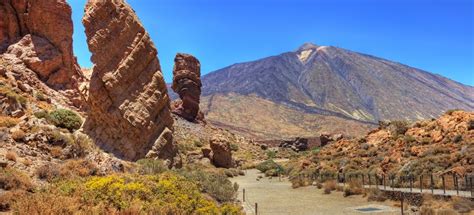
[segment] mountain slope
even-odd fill
[[[231,127],[236,124],[245,125],[247,118],[256,119],[262,116],[258,110],[266,103],[266,110],[288,108],[298,113],[282,118],[282,113],[270,112],[267,120],[259,120],[244,127],[251,133],[264,138],[281,137],[289,136],[288,132],[267,129],[270,124],[282,128],[295,126],[305,132],[295,132],[292,136],[317,134],[323,131],[328,132],[347,130],[347,123],[367,126],[380,120],[391,120],[400,119],[411,120],[437,117],[446,110],[458,108],[470,111],[474,110],[474,88],[461,84],[440,76],[397,63],[371,56],[333,47],[305,44],[297,50],[251,62],[236,64],[211,73],[203,77],[203,108],[208,120]],[[251,97],[254,103],[238,102],[221,105],[216,101],[228,101],[233,97]],[[333,124],[328,127],[323,124],[329,116]],[[307,120],[311,116],[317,115],[319,119]],[[351,135],[359,134],[359,131],[348,131]],[[212,98],[216,97],[229,98],[217,100]],[[230,104],[241,108],[229,108]],[[271,104],[272,108],[267,107]]]

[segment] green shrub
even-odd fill
[[[38,91],[35,96],[39,101],[47,101],[47,97],[41,92]]]
[[[233,143],[230,144],[231,151],[238,151],[239,150],[239,146],[237,144]]]
[[[0,95],[3,95],[8,98],[14,100],[18,103],[24,106],[26,105],[28,101],[27,98],[19,94],[10,88],[5,86],[0,86]]]
[[[265,173],[268,171],[274,171],[277,175],[278,173],[282,173],[284,172],[284,168],[283,167],[272,160],[267,160],[257,165],[256,167],[260,172]]]
[[[47,118],[50,123],[58,127],[65,128],[71,131],[72,131],[76,130],[80,128],[82,124],[82,120],[78,114],[70,110],[64,109],[57,109],[48,114]]]
[[[276,156],[277,152],[273,150],[267,150],[266,155],[267,155],[267,159],[274,159]]]
[[[40,112],[35,112],[34,115],[36,118],[41,119],[47,119],[49,115],[47,111],[38,111]]]

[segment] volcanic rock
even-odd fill
[[[164,159],[169,161],[170,166],[178,163],[177,150],[172,137],[173,121],[170,110],[170,102],[157,55],[157,51],[153,43],[131,7],[122,0],[89,0],[83,21],[86,31],[88,45],[92,55],[91,61],[95,63],[90,81],[88,103],[90,107],[89,116],[84,126],[87,131],[101,147],[125,159],[135,160],[146,157]]]
[[[234,166],[234,162],[232,158],[232,153],[230,145],[230,143],[224,138],[217,136],[218,137],[213,137],[210,141],[210,145],[212,152],[211,159],[213,164],[217,167],[230,168]]]
[[[178,53],[175,58],[175,63],[173,71],[173,83],[172,88],[180,97],[181,101],[176,102],[173,106],[172,112],[190,121],[195,121],[198,116],[199,112],[199,107],[201,91],[200,68],[200,63],[194,56],[187,54]]]
[[[65,0],[17,0],[13,1],[4,1],[0,2],[0,9],[2,16],[0,19],[0,54],[7,52],[11,53],[21,58],[31,70],[35,71],[42,80],[55,89],[73,89],[77,87],[77,81],[82,77],[79,67],[73,54],[72,43],[73,25],[71,17],[72,12],[70,7]]]

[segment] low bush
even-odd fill
[[[49,113],[47,119],[50,123],[58,127],[65,128],[71,131],[72,131],[76,130],[80,128],[82,124],[82,120],[78,114],[70,110],[64,109],[58,109]]]
[[[231,182],[224,173],[206,171],[191,166],[184,169],[178,170],[179,173],[189,180],[197,182],[199,188],[204,192],[208,194],[215,199],[220,202],[231,202],[235,200],[237,194],[238,186],[237,184]]]
[[[40,101],[47,101],[48,99],[45,94],[42,94],[44,93],[38,91],[35,95],[36,98]]]
[[[267,155],[267,159],[274,159],[276,156],[277,152],[273,150],[267,150],[266,155]]]
[[[16,153],[12,151],[8,151],[5,155],[6,159],[11,161],[16,162],[17,160],[17,155]]]
[[[17,142],[21,142],[25,141],[26,134],[23,130],[19,129],[17,130],[15,130],[11,135],[12,139],[16,141]]]
[[[164,172],[168,170],[168,169],[162,160],[146,159],[140,159],[142,160],[138,160],[137,163],[139,165],[139,169],[138,170],[140,174],[159,174]]]
[[[231,143],[230,146],[231,151],[238,151],[239,149],[239,145],[235,144],[236,143]]]
[[[353,195],[360,195],[364,193],[364,189],[362,183],[359,181],[351,181],[344,187],[343,196],[346,197]]]
[[[13,190],[17,189],[24,190],[29,190],[33,188],[33,185],[28,176],[12,168],[3,168],[5,169],[0,169],[0,188],[6,190]]]
[[[373,188],[374,189],[368,189],[367,192],[368,197],[368,201],[375,201],[382,202],[386,200],[387,198],[381,190]]]
[[[390,133],[394,136],[403,135],[408,129],[408,123],[404,121],[392,121],[388,127],[390,131]]]
[[[335,180],[328,180],[330,181],[326,181],[323,186],[324,190],[328,190],[332,191],[336,190],[337,186],[337,184]]]
[[[43,165],[36,169],[36,174],[39,179],[49,181],[47,182],[51,182],[55,179],[60,176],[59,168],[57,165],[47,164]]]
[[[15,126],[21,121],[17,118],[10,117],[8,116],[4,116],[0,115],[0,128],[3,127],[10,128]]]
[[[265,173],[270,170],[275,172],[276,174],[285,172],[283,167],[272,160],[267,160],[257,165],[256,167],[260,172]]]
[[[474,201],[464,198],[457,197],[453,197],[452,200],[452,205],[453,209],[460,213],[464,213],[467,214],[474,210]]]
[[[14,100],[19,104],[20,104],[24,107],[27,103],[28,102],[27,98],[19,94],[10,88],[6,86],[0,86],[0,95],[2,95],[10,99]]]
[[[115,175],[104,177],[94,177],[85,182],[85,191],[84,196],[95,204],[104,203],[112,206],[120,210],[131,208],[132,203],[137,204],[142,206],[142,211],[146,214],[152,211],[167,209],[171,212],[166,214],[219,214],[223,213],[224,207],[220,207],[212,201],[208,200],[200,193],[197,185],[181,176],[175,174],[171,172],[167,172],[156,176],[120,175]],[[237,206],[226,205],[225,210],[229,211],[238,211]]]
[[[66,143],[67,141],[66,152],[67,150],[66,157],[66,158],[70,159],[71,158],[82,158],[86,156],[87,154],[91,152],[94,147],[94,145],[91,139],[87,136],[83,134],[78,133],[74,135],[72,135],[72,138],[67,138]]]

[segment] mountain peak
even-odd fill
[[[297,49],[297,51],[301,51],[311,49],[315,49],[319,47],[318,45],[317,47],[317,45],[310,42],[306,42],[308,43],[305,43]]]

